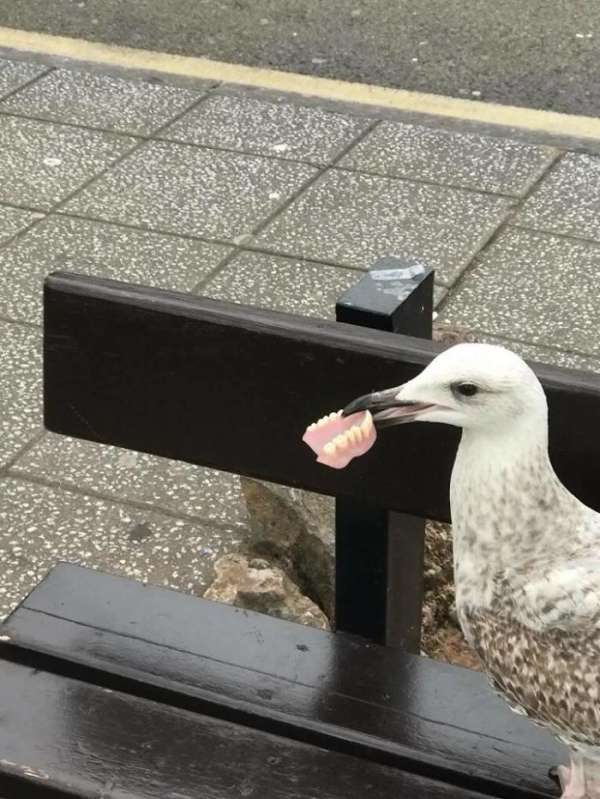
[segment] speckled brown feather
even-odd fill
[[[579,743],[600,747],[600,703],[591,701],[590,692],[600,692],[600,629],[580,630],[570,633],[557,629],[537,632],[517,621],[498,606],[499,602],[488,611],[463,611],[461,621],[482,661],[493,686],[509,703],[514,710],[549,728],[565,742],[574,747]]]

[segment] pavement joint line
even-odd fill
[[[206,87],[206,90],[198,97],[194,100],[184,109],[176,114],[166,123],[159,126],[149,134],[144,137],[150,140],[163,140],[159,138],[160,132],[166,129],[189,113],[191,112],[204,103],[212,96],[212,91],[218,87],[218,83],[214,86]]]
[[[56,203],[49,209],[42,212],[44,215],[34,220],[24,228],[19,231],[0,246],[0,249],[8,244],[12,244],[17,239],[23,237],[42,222],[50,216],[60,210],[61,207],[86,188],[97,178],[101,177],[111,168],[122,161],[126,157],[145,143],[142,141],[135,144],[113,162],[88,179],[80,186]]]
[[[208,244],[218,245],[250,252],[255,252],[259,254],[272,255],[298,260],[303,260],[314,264],[344,268],[364,274],[367,268],[349,264],[303,256],[302,254],[292,253],[282,251],[246,241],[241,245],[237,245],[231,240],[210,237],[193,234],[176,233],[170,230],[164,230],[160,228],[149,228],[138,224],[121,221],[117,221],[81,214],[75,212],[58,210],[47,214],[47,218],[71,219],[134,230],[143,233],[152,233],[164,236],[202,242]]]
[[[550,228],[534,227],[516,222],[510,222],[509,224],[511,228],[531,233],[540,234],[546,236],[553,236],[577,243],[580,243],[589,245],[600,246],[600,238],[595,239],[588,236],[580,236],[551,229]]]
[[[16,462],[36,445],[40,441],[45,437],[46,433],[45,428],[38,428],[36,433],[22,446],[18,449],[17,453],[10,458],[0,469],[0,478],[8,477],[10,471]]]
[[[465,332],[478,336],[480,335],[487,336],[504,341],[549,350],[555,353],[565,355],[573,355],[591,360],[600,363],[600,355],[592,354],[576,349],[566,349],[544,342],[535,342],[521,338],[490,331],[480,328],[470,328],[461,326]],[[532,358],[528,360],[540,363],[545,363]]]
[[[49,68],[37,75],[22,83],[5,93],[0,95],[0,102],[3,102],[24,89],[25,89],[32,85],[54,71],[55,71],[55,67],[51,66]]]
[[[284,212],[307,190],[330,171],[334,169],[340,160],[362,141],[380,124],[380,120],[373,120],[358,134],[331,159],[329,163],[317,170],[316,174],[312,176],[303,183],[297,191],[292,193],[275,211],[260,222],[252,231],[252,235],[256,236],[266,228],[279,216]]]
[[[308,263],[316,265],[333,267],[353,271],[362,276],[368,271],[368,267],[360,267],[353,264],[342,263],[325,259],[318,259],[313,257],[281,251],[275,248],[270,248],[267,246],[263,246],[258,243],[255,245],[250,242],[245,242],[239,247],[240,253],[247,252],[290,259],[288,260],[304,261]]]
[[[440,301],[436,309],[438,311],[442,310],[446,303],[451,293],[458,289],[476,264],[482,255],[497,239],[502,232],[508,225],[510,220],[518,210],[514,206],[507,209],[505,216],[491,232],[487,236],[483,238],[476,250],[472,254],[458,274],[451,283],[442,284],[447,291]]]
[[[481,244],[455,279],[447,292],[442,298],[437,309],[438,311],[443,310],[452,292],[458,290],[486,251],[493,245],[504,231],[511,227],[511,223],[525,203],[565,154],[563,151],[557,151],[553,157],[530,183],[525,193],[510,207],[505,216],[494,230]]]
[[[67,480],[54,480],[30,473],[25,469],[20,469],[15,461],[9,466],[5,466],[0,473],[0,477],[6,477],[79,496],[91,498],[140,510],[159,513],[170,518],[204,526],[210,526],[225,531],[231,531],[237,524],[224,522],[218,519],[195,516],[190,514],[178,513],[161,505],[119,497],[115,494],[109,494],[91,489],[80,488]],[[18,454],[20,458],[26,453],[25,449]],[[31,448],[37,441],[29,442]]]
[[[0,322],[9,324],[14,325],[19,325],[36,331],[42,333],[43,329],[42,325],[37,323],[32,322],[25,320],[14,319],[14,318],[0,314]]]
[[[174,231],[155,227],[151,228],[143,225],[121,220],[117,221],[110,219],[82,214],[76,212],[71,210],[65,211],[58,209],[49,214],[50,217],[78,220],[133,230],[142,233],[152,233],[164,236],[194,241],[199,241],[208,244],[213,244],[230,247],[235,246],[230,240],[197,235],[197,234],[174,232]]]
[[[172,136],[161,135],[157,132],[163,128],[164,124],[151,134],[132,133],[122,129],[105,128],[67,121],[50,119],[12,110],[4,110],[0,101],[0,117],[4,116],[30,120],[48,124],[124,136],[142,141],[153,141],[169,143],[201,149],[207,149],[241,156],[258,157],[288,163],[302,164],[321,169],[325,166],[331,167],[331,163],[325,164],[305,159],[253,151],[242,150],[219,145],[186,141]],[[522,198],[522,194],[478,188],[455,183],[443,182],[401,174],[389,174],[374,170],[337,164],[334,168],[342,171],[407,182],[448,188],[482,195],[512,199]],[[193,110],[211,95],[207,95],[197,100],[194,105],[188,107],[184,113]],[[180,118],[171,119],[169,126]],[[25,210],[41,210],[27,208]]]
[[[519,204],[521,206],[534,195],[548,175],[557,167],[567,154],[567,151],[561,150],[545,166],[545,168],[541,169],[537,176],[531,180],[526,192],[523,195]]]
[[[48,217],[48,212],[36,212],[35,213],[45,214],[31,220],[28,224],[21,228],[12,235],[0,243],[0,252],[5,248],[10,246],[18,240],[26,235],[41,222]],[[8,207],[14,207],[13,205]]]
[[[421,184],[436,187],[447,188],[468,193],[484,195],[485,196],[517,200],[521,198],[522,194],[504,192],[478,188],[449,182],[441,182],[428,178],[414,177],[406,175],[395,174],[391,175],[386,173],[367,169],[339,165],[335,167],[338,171],[349,172],[383,178],[390,180],[396,180],[416,184]]]
[[[3,199],[0,202],[0,207],[4,206],[19,210],[22,210],[37,214],[49,215],[49,211],[40,207],[31,206],[26,204],[20,203],[16,203],[10,200]]]
[[[566,151],[561,150],[556,152],[552,158],[541,168],[535,177],[531,179],[526,190],[518,200],[515,207],[513,218],[516,214],[538,189],[547,177],[563,159],[566,155]]]
[[[234,260],[241,250],[239,246],[235,246],[227,253],[223,257],[216,266],[212,269],[197,282],[191,290],[192,295],[197,295],[215,278]]]
[[[255,151],[246,151],[220,145],[202,143],[186,141],[172,137],[160,136],[152,136],[154,140],[172,144],[188,146],[200,149],[205,149],[228,153],[241,156],[258,157],[281,162],[302,164],[321,169],[325,165],[321,162],[316,162],[305,159],[296,158],[268,153],[263,153]]]
[[[584,139],[600,140],[600,118],[478,101],[299,74],[260,67],[254,67],[208,59],[95,42],[85,39],[53,35],[4,27],[0,27],[0,49],[7,56],[53,58],[80,64],[93,64],[139,71],[269,89],[374,107],[393,109],[533,131],[538,131]]]
[[[524,194],[489,190],[457,183],[436,181],[432,179],[401,174],[387,174],[381,171],[337,164],[317,162],[311,160],[254,151],[247,151],[219,145],[186,141],[171,136],[159,135],[159,131],[166,125],[170,126],[181,117],[176,117],[160,126],[157,131],[149,134],[132,133],[122,129],[118,130],[35,116],[11,110],[4,110],[0,100],[0,117],[5,116],[36,121],[41,123],[122,136],[137,139],[141,142],[161,142],[203,150],[210,150],[241,156],[253,157],[287,163],[308,165],[318,169],[334,168],[340,171],[405,182],[445,188],[486,196],[510,199],[521,199]],[[207,94],[186,109],[183,113],[193,110],[211,95]],[[14,206],[36,211],[43,210],[19,206]],[[382,120],[376,120],[377,125]],[[537,173],[533,180],[537,180]],[[539,169],[544,170],[545,165]]]
[[[537,189],[542,182],[548,175],[566,155],[568,150],[561,148],[557,148],[558,152],[554,153],[545,164],[541,165],[537,171],[530,179],[525,189],[519,197],[521,204],[531,197],[533,192]]]
[[[45,117],[2,108],[4,100],[0,100],[0,117],[7,117],[28,120],[54,126],[78,129],[101,133],[105,133],[143,140],[149,140],[152,136],[136,133],[132,133],[125,130],[106,128],[98,126],[86,125],[81,123],[52,119]]]
[[[172,231],[159,228],[148,228],[138,224],[121,221],[117,221],[81,214],[71,211],[59,211],[46,213],[46,218],[70,219],[83,221],[134,230],[143,233],[151,233],[168,237],[184,239],[232,248],[241,252],[247,252],[296,260],[306,261],[307,263],[344,269],[363,275],[368,271],[369,267],[364,267],[353,264],[308,256],[303,254],[280,250],[260,243],[254,243],[249,240],[237,245],[231,240],[210,237],[193,234],[176,233]],[[447,284],[437,279],[435,284],[447,288]]]
[[[188,141],[171,136],[158,135],[158,131],[165,127],[165,123],[161,124],[156,131],[148,134],[133,133],[123,129],[117,129],[62,120],[52,119],[45,117],[3,108],[3,102],[0,98],[0,117],[9,117],[33,121],[56,126],[129,137],[149,142],[153,141],[190,147],[197,149],[205,149],[228,153],[241,156],[257,157],[289,163],[298,163],[320,168],[325,165],[321,162],[317,162],[299,158],[255,151],[241,150],[226,146]],[[199,98],[193,105],[186,108],[185,113],[194,109],[210,96],[207,93],[206,97]],[[180,118],[175,117],[167,123],[169,126]],[[366,172],[366,174],[378,175],[381,173],[372,173]],[[348,171],[365,171],[356,169]]]
[[[311,265],[328,267],[356,273],[357,280],[361,279],[368,272],[368,267],[362,267],[305,256],[254,245],[250,242],[246,242],[236,247],[208,274],[204,276],[192,290],[192,294],[198,294],[222,271],[230,264],[245,253],[269,256],[296,262],[301,261]],[[448,288],[437,280],[435,285]]]
[[[85,181],[73,191],[64,197],[50,208],[39,212],[44,215],[34,220],[28,225],[20,230],[0,245],[0,249],[12,243],[19,238],[23,237],[42,222],[51,216],[58,213],[61,207],[75,197],[79,192],[84,190],[96,179],[101,177],[110,169],[115,166],[144,144],[145,140],[137,142],[129,149],[111,163]],[[118,136],[119,134],[113,134]]]
[[[270,214],[256,225],[249,233],[249,238],[255,237],[273,222],[279,215],[283,213],[307,190],[338,163],[343,157],[361,141],[379,124],[379,120],[373,120],[346,145],[342,147],[338,151],[326,165],[317,168],[316,173],[302,183],[300,187],[288,197]],[[243,242],[236,246],[235,249],[226,255],[220,264],[207,275],[203,277],[193,289],[193,293],[198,293],[222,272],[229,264],[233,262],[242,250]]]
[[[50,209],[50,213],[56,213],[62,207],[88,188],[93,182],[100,179],[109,171],[125,160],[131,155],[148,143],[148,139],[144,138],[128,137],[135,139],[135,144],[118,157],[112,162],[85,181],[72,192],[63,198]],[[185,114],[192,109],[204,99],[202,95],[180,112],[171,118],[157,129],[156,133],[158,133],[169,125],[179,120]],[[121,136],[124,134],[112,134],[117,136]]]

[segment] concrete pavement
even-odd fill
[[[210,579],[215,558],[244,541],[248,525],[236,477],[44,433],[41,422],[41,291],[44,275],[57,268],[105,276],[331,319],[336,298],[380,256],[398,253],[435,267],[438,322],[466,329],[477,339],[502,343],[531,358],[600,372],[600,226],[596,212],[600,199],[600,161],[591,142],[558,147],[555,137],[486,129],[381,112],[207,82],[189,82],[187,86],[6,60],[0,62],[0,277],[0,615],[7,613],[57,559],[67,559],[200,594]]]

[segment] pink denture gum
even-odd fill
[[[317,454],[317,462],[338,469],[345,468],[351,460],[364,454],[373,446],[376,440],[376,431],[370,411],[360,412],[346,417],[342,417],[342,410],[322,418],[307,428],[302,440]]]

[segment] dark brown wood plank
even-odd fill
[[[241,726],[14,663],[0,660],[0,793],[15,799],[43,799],[74,796],[89,799],[232,799],[236,797],[265,797],[269,799],[347,799],[352,796],[368,796],[374,799],[414,799],[415,795],[440,799],[484,799],[480,795],[402,771]]]
[[[408,425],[388,431],[369,454],[341,472],[320,467],[300,439],[307,422],[367,391],[401,383],[418,373],[439,350],[431,343],[392,334],[265,311],[110,281],[57,273],[47,279],[45,293],[45,419],[49,430],[298,486],[333,495],[363,497],[381,507],[442,520],[448,520],[448,481],[457,441],[457,431],[438,425]],[[600,376],[546,367],[536,367],[549,395],[551,424],[551,454],[560,477],[583,500],[600,510],[596,474],[587,464],[600,461]]]
[[[45,667],[199,712],[214,715],[360,757],[506,797],[548,797],[557,793],[546,772],[565,754],[549,737],[509,711],[480,674],[402,653],[342,634],[335,635],[238,609],[64,564],[56,568],[0,630],[10,641],[0,651],[21,658],[23,649],[44,653],[75,665],[71,668],[46,662]]]

